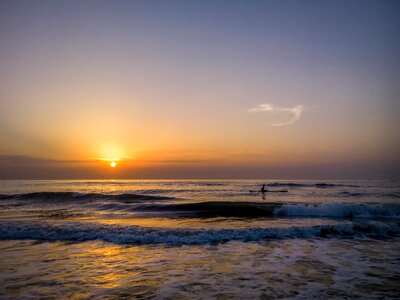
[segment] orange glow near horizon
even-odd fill
[[[145,5],[138,1],[120,4],[62,1],[3,1],[0,11],[1,27],[0,42],[3,46],[0,52],[0,170],[0,179],[158,178],[183,179],[206,178],[341,179],[400,178],[400,140],[398,136],[400,104],[396,70],[400,69],[397,38],[400,2],[364,4],[356,20],[346,5],[317,4],[312,1],[303,4],[269,1],[256,1],[251,5],[232,4],[226,8],[207,1],[155,1]],[[315,26],[322,20],[325,26]]]

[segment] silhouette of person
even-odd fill
[[[261,193],[264,193],[268,191],[265,189],[265,184],[263,184],[263,186],[261,188]]]

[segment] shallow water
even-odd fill
[[[0,294],[2,298],[99,298],[114,299],[135,297],[164,299],[245,298],[346,298],[399,298],[400,260],[400,187],[397,181],[99,181],[0,181]],[[265,183],[269,191],[264,196],[256,191]]]
[[[187,246],[173,247],[162,245],[138,246],[126,246],[94,241],[78,243],[39,243],[32,241],[7,241],[1,243],[0,251],[3,261],[0,268],[1,295],[31,297],[80,298],[104,296],[113,299],[124,297],[203,299],[220,297],[225,298],[273,297],[326,298],[361,297],[398,297],[400,290],[398,285],[399,279],[400,243],[392,241],[356,239],[349,240],[348,239],[295,239],[254,243],[231,242],[218,245]]]

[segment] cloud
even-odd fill
[[[288,113],[292,114],[292,118],[284,122],[275,122],[270,125],[274,126],[285,126],[290,125],[294,123],[298,120],[299,120],[304,110],[304,106],[302,105],[297,105],[293,107],[285,108],[275,106],[269,103],[265,103],[267,104],[260,104],[257,106],[248,110],[248,112],[254,113],[257,112],[279,112]]]
[[[54,164],[68,164],[83,163],[94,162],[94,160],[58,160],[45,158],[35,157],[20,155],[0,155],[0,165],[33,165]]]
[[[154,162],[161,163],[176,163],[181,164],[202,163],[212,163],[218,161],[216,160],[211,160],[193,159],[189,159],[187,160],[162,160],[156,161]]]

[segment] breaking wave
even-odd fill
[[[39,222],[13,221],[15,222],[0,222],[0,240],[30,239],[44,241],[56,241],[79,242],[98,240],[119,244],[130,244],[135,245],[158,244],[179,245],[224,243],[232,241],[255,242],[274,239],[307,238],[318,237],[367,237],[371,238],[396,237],[400,236],[400,224],[396,223],[376,222],[353,223],[349,222],[343,224],[276,228],[219,229],[178,229],[152,228],[136,226],[102,225],[104,224],[69,222],[64,222],[60,224],[55,224]]]
[[[7,195],[0,195],[0,205],[1,209],[26,205],[36,205],[40,203],[57,204],[57,209],[61,208],[66,204],[65,208],[87,208],[102,211],[118,211],[156,215],[167,217],[203,218],[222,217],[238,217],[242,218],[265,217],[317,217],[346,219],[357,218],[379,219],[384,218],[396,219],[400,218],[400,204],[394,203],[345,203],[339,202],[309,203],[293,203],[261,201],[257,202],[243,201],[220,201],[188,202],[182,199],[157,195],[127,194],[76,193],[72,192],[39,192],[34,193]]]
[[[189,217],[204,217],[208,218],[215,217],[302,217],[318,217],[348,219],[355,218],[364,218],[375,219],[386,218],[395,219],[400,218],[400,205],[396,204],[370,204],[364,203],[360,204],[348,203],[332,203],[310,204],[304,204],[298,203],[294,204],[251,202],[201,202],[199,203],[158,204],[145,204],[136,206],[131,208],[131,211],[159,213],[165,217],[169,212],[172,216]]]
[[[274,214],[278,216],[314,217],[348,218],[400,218],[400,205],[396,204],[372,204],[362,203],[358,204],[350,203],[323,203],[319,204],[285,204],[275,209]]]

